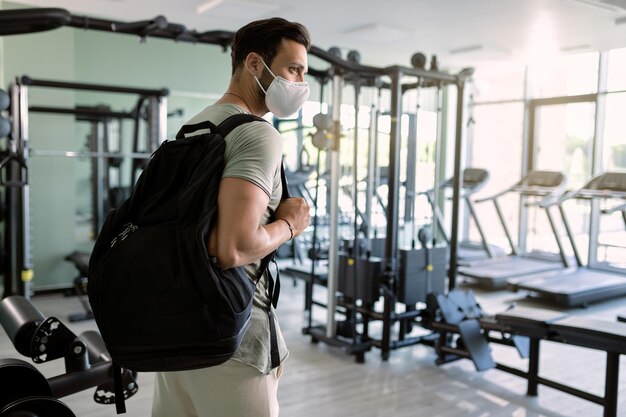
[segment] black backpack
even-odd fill
[[[177,140],[164,142],[154,154],[138,181],[130,197],[116,210],[110,211],[95,244],[89,264],[88,294],[97,325],[114,362],[133,371],[169,371],[194,369],[218,365],[231,358],[239,346],[251,314],[255,284],[241,267],[222,270],[207,253],[207,240],[217,212],[217,198],[224,165],[225,136],[236,127],[244,123],[262,119],[251,115],[239,114],[228,118],[218,126],[210,122],[184,126],[176,136]],[[276,307],[279,285],[268,272],[270,299]],[[273,321],[270,319],[272,336],[272,364],[277,366],[278,352]],[[274,253],[262,260],[260,274],[264,273]],[[186,134],[208,128],[211,132],[185,138]],[[282,170],[283,198],[287,197],[286,181]]]

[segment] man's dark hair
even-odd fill
[[[254,52],[258,53],[269,67],[278,52],[280,45],[284,39],[292,40],[302,45],[308,50],[310,47],[310,36],[308,30],[300,23],[288,21],[282,18],[275,17],[268,19],[260,20],[252,22],[244,26],[237,31],[233,39],[231,56],[232,60],[232,74],[242,65],[249,53]]]

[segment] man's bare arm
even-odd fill
[[[223,268],[228,268],[245,265],[258,261],[290,238],[291,233],[286,221],[278,221],[265,225],[261,225],[261,220],[269,202],[269,197],[257,186],[246,180],[235,178],[225,178],[221,180],[218,201],[218,219],[209,239],[209,254],[217,257],[218,264]],[[300,234],[308,225],[308,206],[303,199],[288,199],[289,203],[280,210],[280,205],[277,212],[291,224],[294,229],[294,235]]]

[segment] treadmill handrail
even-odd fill
[[[461,183],[461,187],[463,190],[467,190],[467,196],[476,193],[485,187],[490,177],[489,173],[485,170],[481,168],[470,168],[468,167],[464,169],[462,177],[463,177],[463,181]],[[466,180],[467,172],[470,171],[479,172],[483,175],[481,181],[477,182],[471,182]],[[441,182],[435,187],[439,189],[452,188],[453,186],[454,177],[451,177]]]
[[[602,212],[601,210],[602,214],[610,214],[621,211],[626,211],[626,203],[607,209],[603,209]]]
[[[558,198],[548,203],[543,207],[547,207],[561,204],[567,200],[575,198],[579,199],[610,198],[622,198],[626,199],[626,190],[622,191],[610,189],[606,189],[588,188],[597,182],[600,177],[607,175],[613,175],[614,173],[606,172],[608,173],[601,174],[594,177],[580,188],[565,193]],[[621,211],[626,210],[626,204],[610,209],[610,212],[601,211],[606,214],[609,214],[615,211]]]
[[[541,202],[541,206],[544,208],[548,208],[556,205],[560,205],[564,202],[574,197],[580,190],[578,189],[576,190],[572,190],[564,193],[558,196],[556,196],[550,199],[544,199],[546,200]]]
[[[550,194],[545,196],[542,199],[533,201],[526,201],[524,205],[528,207],[532,206],[536,206],[542,208],[547,208],[552,206],[552,202],[559,199],[562,195],[563,194],[554,195]]]
[[[494,200],[502,196],[511,192],[515,192],[525,196],[553,197],[556,194],[561,195],[562,190],[561,187],[551,187],[529,186],[521,186],[517,184],[507,189],[493,195],[474,200],[477,203]]]
[[[487,201],[492,201],[505,194],[511,192],[515,192],[527,196],[546,196],[558,194],[560,195],[565,189],[567,181],[567,177],[565,174],[548,171],[531,171],[516,183],[508,188],[493,195],[475,200],[475,203],[481,203]],[[553,186],[529,185],[524,185],[533,175],[542,174],[560,174],[561,181],[557,185]]]

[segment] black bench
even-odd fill
[[[515,309],[508,312],[495,315],[497,322],[504,325],[512,333],[528,336],[530,340],[529,370],[523,375],[528,380],[527,395],[537,396],[537,389],[539,384],[544,385],[595,403],[604,407],[604,417],[617,417],[619,370],[619,356],[626,353],[626,324],[579,317],[559,317],[560,312],[552,314],[543,310]],[[605,388],[603,397],[598,396],[539,376],[540,340],[546,340],[598,350],[605,351],[607,355],[605,375]]]
[[[478,370],[494,368],[510,373],[528,380],[527,395],[538,396],[538,385],[544,385],[595,403],[604,407],[604,417],[617,417],[619,370],[619,356],[626,353],[626,325],[624,316],[618,317],[618,321],[606,321],[580,317],[575,317],[556,311],[518,307],[493,316],[486,315],[481,309],[472,292],[453,290],[449,294],[436,296],[436,303],[441,319],[433,322],[432,328],[440,333],[439,343],[436,347],[438,355],[437,363],[441,364],[462,358],[471,359]],[[605,385],[603,397],[556,382],[539,375],[540,344],[542,340],[555,342],[603,351],[607,353],[605,376]],[[524,370],[497,363],[492,357],[488,342],[497,343],[516,347],[522,357],[529,359],[528,369]]]
[[[82,306],[84,311],[70,314],[68,318],[71,322],[75,322],[93,319],[93,313],[90,306],[87,294],[88,273],[89,265],[90,253],[78,251],[75,251],[64,258],[73,264],[78,271],[78,274],[74,280],[74,289]]]

